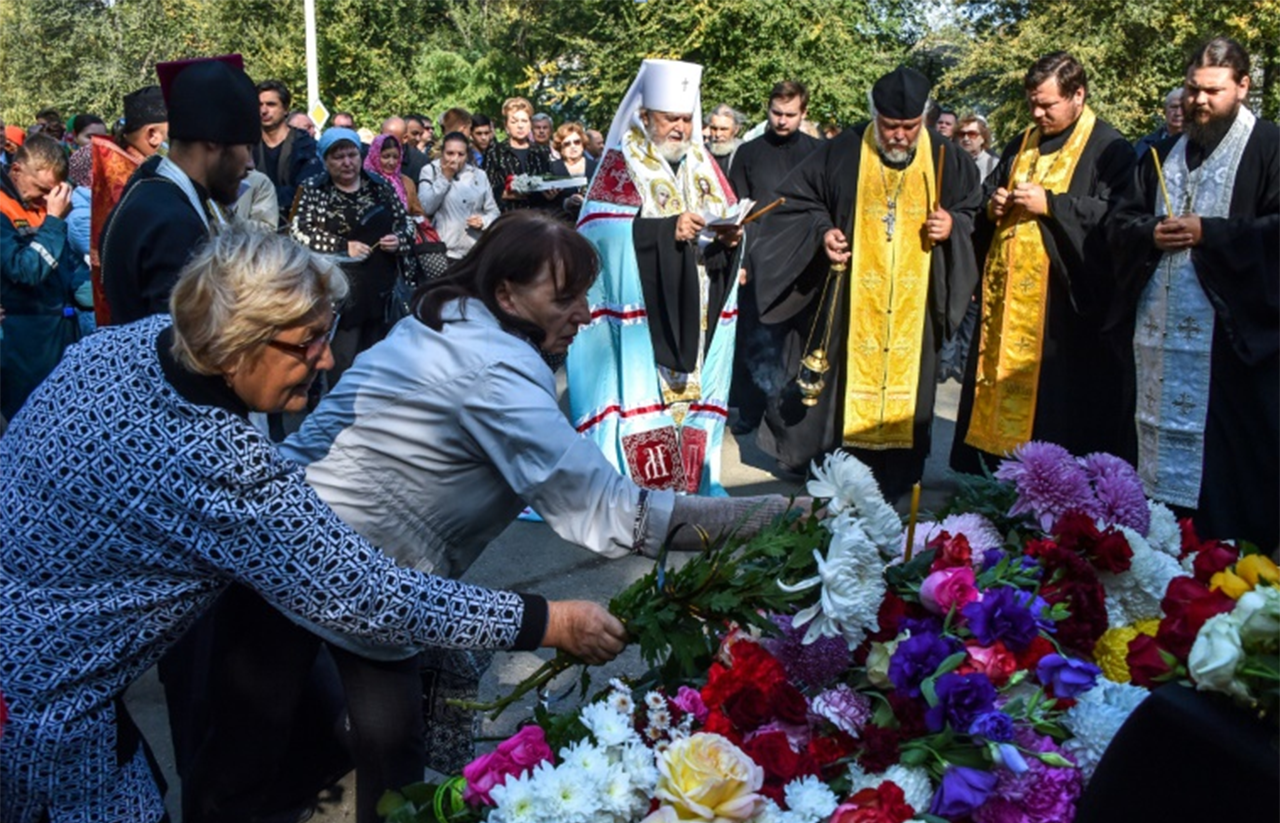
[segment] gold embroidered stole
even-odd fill
[[[843,419],[844,445],[872,449],[910,448],[912,444],[930,267],[931,252],[924,228],[935,188],[931,141],[928,132],[922,129],[913,159],[903,171],[889,168],[878,153],[871,124],[864,134],[861,150],[849,276],[849,318]]]
[[[1003,455],[1032,439],[1042,356],[1050,263],[1037,217],[1019,208],[999,225],[985,264],[982,294],[983,303],[978,366],[972,414],[965,443],[992,454]],[[1039,149],[1041,136],[1038,129],[1032,133],[1023,152],[1015,159],[1013,175],[1014,182],[1034,182],[1057,194],[1067,191],[1097,118],[1086,105],[1071,135],[1059,150],[1043,159]]]

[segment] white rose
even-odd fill
[[[1230,613],[1216,615],[1205,622],[1197,635],[1188,658],[1188,670],[1198,689],[1223,692],[1242,697],[1247,697],[1247,692],[1234,676],[1243,656],[1238,624]]]
[[[1248,646],[1273,642],[1280,636],[1280,590],[1269,586],[1262,586],[1246,593],[1239,599],[1232,613],[1233,618],[1239,622],[1239,632],[1242,644]]]

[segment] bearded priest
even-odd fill
[[[1140,159],[1136,182],[1109,222],[1124,295],[1114,305],[1123,312],[1136,370],[1136,417],[1139,469],[1148,495],[1188,513],[1203,538],[1244,538],[1269,551],[1280,543],[1280,362],[1280,132],[1275,124],[1257,118],[1246,105],[1250,87],[1250,58],[1240,44],[1219,36],[1199,48],[1187,67],[1183,99],[1185,129],[1181,136],[1166,138]]]
[[[1034,125],[1008,144],[996,169],[987,178],[986,206],[978,229],[993,233],[983,272],[981,322],[971,351],[960,403],[950,465],[958,471],[980,473],[983,465],[993,470],[1004,455],[1031,440],[1051,441],[1078,455],[1102,451],[1133,459],[1132,419],[1124,414],[1131,391],[1118,339],[1104,333],[1115,292],[1112,260],[1104,230],[1106,213],[1130,185],[1135,155],[1125,139],[1090,109],[1085,68],[1071,55],[1060,50],[1040,58],[1024,75],[1027,106]]]
[[[572,423],[599,446],[607,458],[641,487],[724,496],[719,480],[719,455],[727,414],[736,320],[737,284],[742,230],[738,225],[707,226],[730,212],[737,200],[719,167],[703,146],[699,65],[671,60],[644,60],[614,119],[601,161],[579,216],[578,228],[599,253],[603,271],[588,293],[592,318],[568,351],[567,370]]]
[[[922,73],[903,66],[877,80],[870,93],[872,122],[846,131],[803,159],[776,189],[785,202],[765,224],[760,245],[753,250],[762,322],[786,325],[781,386],[769,402],[757,441],[787,468],[801,471],[807,462],[842,446],[869,466],[889,500],[899,496],[920,479],[930,447],[938,356],[943,342],[959,325],[978,280],[970,236],[981,193],[980,177],[972,159],[923,124],[931,84]],[[824,388],[806,398],[796,380],[807,354],[823,347],[831,370],[822,375]]]

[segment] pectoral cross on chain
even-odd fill
[[[896,221],[896,210],[892,209],[887,211],[881,221],[885,223],[886,231],[886,241],[891,242],[893,238]]]

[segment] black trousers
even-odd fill
[[[425,763],[421,684],[418,657],[392,662],[371,661],[330,646],[288,619],[251,592],[240,588],[219,604],[209,674],[208,725],[201,747],[183,776],[184,823],[241,823],[272,812],[309,805],[321,791],[356,765],[357,823],[377,823],[376,804],[384,792],[422,779]],[[345,694],[346,716],[340,711]]]

